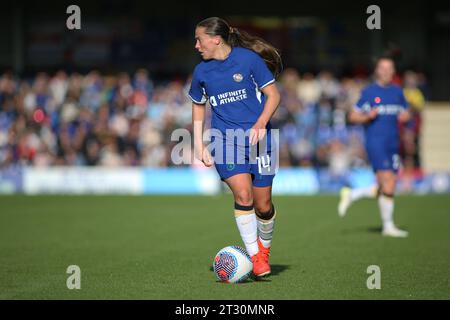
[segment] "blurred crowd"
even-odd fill
[[[155,83],[146,69],[139,69],[134,74],[122,73],[106,76],[94,70],[85,75],[60,71],[55,74],[40,73],[31,79],[18,79],[7,72],[0,77],[0,167],[18,164],[37,166],[137,166],[166,167],[175,165],[171,156],[172,150],[177,141],[171,141],[171,133],[178,128],[191,129],[191,102],[187,95],[191,79],[179,79]],[[331,72],[323,71],[316,75],[309,73],[300,74],[296,69],[285,69],[277,84],[282,95],[281,104],[272,121],[273,127],[280,129],[280,166],[300,166],[329,167],[334,173],[344,172],[350,167],[363,167],[367,165],[362,127],[346,124],[346,114],[358,99],[361,89],[370,82],[369,78],[356,76],[337,79]],[[413,169],[421,167],[419,153],[421,116],[426,96],[426,83],[424,75],[408,71],[395,80],[404,87],[405,94],[414,112],[413,120],[402,128],[402,155],[405,165]],[[182,156],[189,157],[193,156],[188,152]]]

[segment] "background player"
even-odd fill
[[[375,83],[369,85],[362,91],[361,96],[354,109],[349,113],[349,122],[362,124],[365,126],[366,148],[369,160],[376,175],[377,185],[366,188],[356,189],[342,188],[341,193],[341,198],[338,208],[339,215],[344,216],[348,208],[353,201],[365,197],[378,197],[378,203],[383,225],[382,234],[386,236],[401,237],[406,237],[408,233],[397,228],[393,223],[394,200],[396,181],[396,174],[400,164],[398,152],[400,140],[398,126],[398,121],[407,122],[410,118],[407,103],[401,88],[391,83],[395,73],[395,64],[391,57],[382,57],[377,60],[375,68]]]
[[[200,21],[195,30],[196,47],[204,60],[197,65],[194,71],[189,95],[193,102],[193,120],[196,157],[202,160],[207,167],[214,163],[221,178],[230,188],[234,196],[235,217],[240,234],[253,263],[253,273],[257,276],[263,276],[270,273],[270,266],[268,260],[276,214],[271,195],[274,172],[269,170],[271,166],[264,166],[249,162],[250,145],[256,145],[264,136],[268,142],[266,152],[259,155],[259,159],[267,165],[272,159],[270,139],[271,135],[270,119],[277,108],[280,100],[280,95],[274,83],[276,75],[281,71],[281,59],[276,49],[262,39],[254,37],[229,26],[222,18],[213,17]],[[246,136],[244,144],[216,137],[227,153],[230,145],[235,155],[233,161],[224,163],[223,159],[214,158],[215,152],[209,153],[202,140],[205,114],[205,104],[208,98],[212,108],[211,128],[217,129],[226,137],[226,129],[249,130],[250,134]],[[244,154],[244,164],[236,160],[241,150]]]

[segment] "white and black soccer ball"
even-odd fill
[[[236,283],[241,282],[245,280],[251,275],[253,266],[251,259],[249,255],[246,250],[238,246],[227,246],[219,251],[215,257],[213,264],[213,269],[218,279],[223,282],[232,283]]]

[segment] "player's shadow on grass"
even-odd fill
[[[270,276],[261,278],[259,279],[255,279],[253,276],[246,280],[240,283],[247,283],[255,281],[262,282],[268,282],[272,281],[270,279],[271,276],[276,276],[288,269],[291,267],[288,265],[278,264],[275,264],[271,265],[271,272]],[[212,266],[211,267],[210,265],[209,269],[212,273],[214,270]],[[217,281],[215,282],[219,282],[221,281]]]
[[[368,230],[367,231],[371,233],[376,233],[381,234],[383,229],[381,228],[383,227],[370,227],[366,229]],[[408,231],[408,229],[403,227],[403,226],[400,225],[399,227],[403,230]]]
[[[274,264],[272,265],[271,266],[271,273],[270,275],[266,277],[258,278],[253,277],[253,281],[260,282],[270,282],[272,281],[272,277],[276,276],[288,269],[289,269],[289,265],[286,265]]]
[[[368,227],[366,230],[370,233],[381,233],[382,231],[382,227],[376,226],[378,227]]]
[[[278,264],[275,264],[271,265],[271,275],[277,275],[283,272],[288,269],[289,269],[290,266],[288,265]]]
[[[364,226],[365,227],[360,227],[348,229],[349,228],[342,230],[343,235],[344,234],[365,233],[381,233],[382,229],[381,227],[377,226],[368,227]]]
[[[373,226],[371,227],[361,227],[350,229],[344,230],[343,234],[358,233],[366,233],[381,234],[382,232],[382,227],[380,226]]]

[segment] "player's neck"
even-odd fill
[[[227,45],[220,46],[222,47],[217,48],[214,59],[217,60],[223,60],[227,59],[230,54],[232,50],[232,48],[231,47]]]
[[[390,84],[393,82],[385,82],[378,80],[376,82],[379,86],[383,87],[387,87],[391,85]]]

